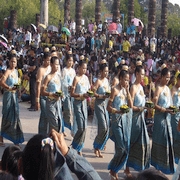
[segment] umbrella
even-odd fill
[[[0,41],[0,44],[4,46],[6,48],[7,48],[7,44],[4,42]]]
[[[144,29],[144,25],[143,22],[139,19],[137,18],[133,18],[131,21],[132,23],[133,21],[135,26],[139,26],[139,21]]]
[[[37,31],[37,27],[33,24],[30,25],[33,27],[33,28],[36,33]]]
[[[110,32],[111,31],[118,29],[117,28],[117,27],[116,23],[111,23],[108,28]]]
[[[6,37],[3,36],[5,35],[0,35],[0,38],[7,43],[8,43],[8,39],[7,41]]]
[[[45,24],[39,24],[39,26],[45,29],[47,28]]]
[[[66,35],[70,36],[71,34],[70,30],[68,28],[64,27],[62,27],[61,31],[67,32],[66,33]]]
[[[52,25],[48,26],[47,30],[55,32],[58,32],[58,28],[56,26]]]

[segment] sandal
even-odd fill
[[[124,176],[128,178],[132,178],[133,177],[131,173],[128,171],[124,171]]]
[[[96,157],[99,157],[99,154],[97,149],[94,149],[94,153]]]
[[[111,174],[112,172],[110,170],[109,174],[111,178],[111,180],[118,180],[118,175],[117,174],[113,175]]]

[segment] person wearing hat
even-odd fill
[[[49,52],[50,50],[47,46],[44,50],[45,53]]]
[[[138,52],[137,58],[135,59],[139,59],[143,62],[145,58],[144,55],[143,51],[141,50],[143,49],[139,49]]]
[[[27,109],[30,111],[36,111],[36,106],[35,108],[36,104],[36,76],[38,68],[38,62],[35,56],[36,54],[36,49],[33,47],[32,46],[30,50],[29,65],[28,70],[30,78],[30,92],[31,100],[31,104],[30,108]]]
[[[51,52],[54,51],[56,51],[56,47],[54,46],[51,47]]]

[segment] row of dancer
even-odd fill
[[[144,70],[142,66],[137,66],[135,72],[136,81],[129,89],[129,74],[127,70],[122,70],[119,75],[119,82],[116,86],[112,88],[110,97],[107,106],[106,102],[107,98],[106,92],[109,87],[109,83],[107,78],[108,74],[108,66],[105,62],[100,65],[100,76],[96,81],[92,89],[96,98],[95,103],[95,112],[98,122],[98,132],[93,145],[97,156],[102,157],[100,150],[103,149],[109,137],[115,142],[115,154],[108,167],[113,178],[118,179],[117,173],[122,167],[126,166],[125,173],[130,176],[129,166],[138,171],[148,168],[151,164],[159,170],[167,174],[174,173],[174,153],[177,149],[173,147],[173,140],[176,137],[171,135],[177,131],[174,127],[173,132],[171,128],[178,125],[171,126],[172,123],[178,120],[178,113],[174,114],[167,108],[173,104],[179,107],[179,92],[180,78],[178,75],[178,80],[176,85],[173,89],[172,96],[167,85],[170,79],[170,73],[168,69],[164,68],[161,73],[161,80],[155,91],[154,102],[156,111],[154,118],[154,127],[152,139],[152,148],[150,154],[150,144],[144,119],[145,94],[141,83],[144,77]],[[83,60],[79,62],[77,75],[72,67],[73,63],[73,58],[71,54],[67,55],[67,67],[63,69],[62,76],[59,72],[59,59],[55,55],[53,56],[45,53],[43,65],[39,68],[37,76],[37,84],[36,105],[41,107],[41,112],[39,124],[39,133],[46,134],[54,129],[60,132],[64,132],[64,124],[68,124],[69,128],[72,129],[72,118],[76,118],[77,127],[72,144],[72,146],[80,155],[83,149],[87,126],[87,103],[86,99],[88,98],[87,92],[90,88],[90,83],[86,75],[87,65]],[[22,143],[24,140],[19,118],[16,87],[13,86],[18,82],[18,74],[16,69],[17,61],[16,57],[12,56],[10,60],[10,66],[1,79],[1,85],[5,90],[3,98],[3,113],[1,129],[1,135],[16,144]],[[120,110],[120,106],[127,103],[132,110],[128,114],[123,114]],[[65,93],[62,99],[64,104],[63,109],[64,113],[62,116],[62,109],[61,100],[55,93],[61,89]],[[112,114],[112,120],[110,123],[108,112]],[[111,124],[112,133],[109,133],[109,124]],[[74,98],[72,110],[72,101],[71,97]],[[67,115],[67,120],[65,119]],[[63,122],[63,117],[65,122]]]

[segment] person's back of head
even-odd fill
[[[37,134],[29,140],[23,152],[22,160],[23,172],[23,177],[27,180],[53,180],[54,178],[54,145],[52,139],[48,138],[47,139],[44,135],[38,134]]]
[[[18,178],[12,176],[14,175],[11,175],[11,174],[4,171],[0,171],[0,180],[18,180]]]
[[[147,169],[139,173],[136,179],[139,180],[168,180],[168,178],[161,172],[153,168],[148,168],[150,169]]]
[[[10,155],[15,151],[20,150],[20,148],[18,146],[14,145],[10,146],[9,146],[4,150],[1,161],[1,169],[4,171],[6,171],[7,164],[7,160]]]
[[[20,161],[19,161],[22,156],[22,154],[23,152],[19,150],[15,151],[8,157],[7,162],[7,167],[6,165],[7,172],[8,172],[14,176],[14,177],[18,177],[21,173]]]

